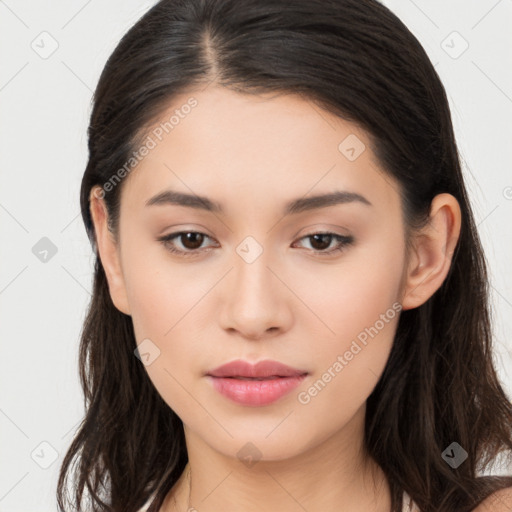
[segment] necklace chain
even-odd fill
[[[189,491],[188,502],[187,511],[185,512],[189,512],[191,508],[190,506],[191,490],[191,468],[189,463],[188,465],[188,473],[187,477],[189,484]],[[181,508],[178,507],[176,497],[177,496],[173,495],[173,498],[176,509],[180,512],[181,512]]]

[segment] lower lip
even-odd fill
[[[209,376],[215,389],[223,395],[237,403],[248,406],[263,406],[274,402],[294,389],[304,380],[307,375],[292,377],[284,377],[265,380],[242,380],[234,378],[222,378]]]

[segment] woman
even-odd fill
[[[77,506],[86,495],[95,510],[124,511],[294,511],[304,510],[461,512],[510,509],[512,477],[483,477],[477,474],[512,446],[512,411],[492,364],[486,265],[462,175],[445,90],[420,44],[398,18],[375,0],[258,0],[162,0],[126,34],[106,64],[96,91],[89,130],[89,159],[81,187],[82,215],[96,255],[93,297],[83,331],[80,350],[80,372],[87,405],[87,414],[63,462],[57,492],[61,511],[66,509],[66,483],[76,458],[75,487],[70,503]]]

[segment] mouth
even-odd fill
[[[289,376],[271,375],[263,377],[231,376],[216,376],[208,375],[207,377],[214,389],[226,398],[239,405],[250,407],[260,407],[269,405],[288,395],[304,381],[309,373],[299,373]]]
[[[289,378],[289,376],[273,375],[272,376],[264,377],[257,377],[235,376],[230,376],[220,377],[212,376],[210,377],[217,378],[224,378],[240,380],[253,381],[262,381],[280,379],[284,379]],[[302,374],[297,374],[297,377],[307,376],[307,372]]]
[[[272,380],[288,378],[292,377],[297,378],[308,374],[309,372],[304,369],[300,369],[292,367],[277,361],[269,360],[265,360],[254,363],[244,360],[235,360],[218,367],[207,372],[208,376],[216,378],[223,378],[241,380]]]

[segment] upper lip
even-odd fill
[[[281,377],[300,376],[308,373],[307,371],[290,367],[277,361],[269,360],[260,361],[255,364],[242,360],[236,360],[220,366],[208,372],[207,375],[215,377],[269,377],[274,376]]]

